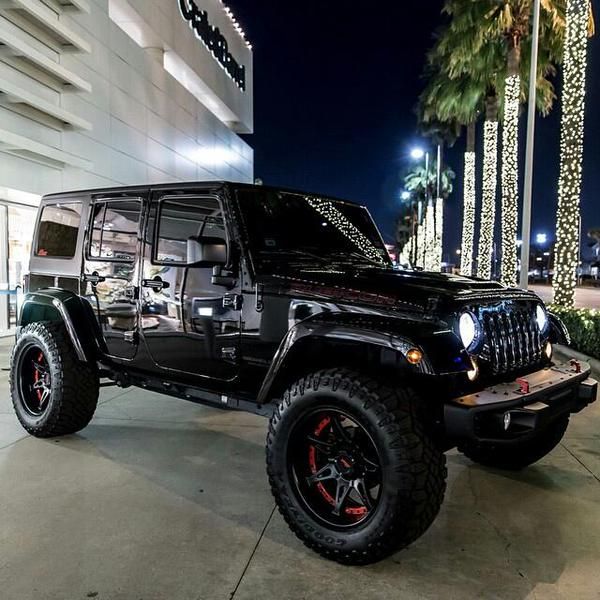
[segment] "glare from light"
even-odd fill
[[[401,195],[401,199],[405,201],[410,199],[411,195],[410,192],[406,191],[403,191]]]
[[[415,160],[420,160],[424,158],[425,154],[424,150],[420,148],[414,148],[411,152],[411,157]]]
[[[536,243],[542,245],[547,243],[548,238],[547,234],[543,233],[541,233],[536,235]]]

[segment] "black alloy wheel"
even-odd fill
[[[317,410],[310,414],[294,428],[290,441],[291,454],[289,462],[298,495],[310,511],[327,526],[335,528],[352,527],[364,522],[377,507],[382,476],[379,458],[375,444],[366,429],[346,412],[333,407]]]
[[[49,406],[52,389],[52,380],[48,362],[42,349],[32,342],[31,346],[22,353],[17,367],[19,392],[24,409],[33,417],[38,417],[42,416]]]

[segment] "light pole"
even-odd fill
[[[541,0],[534,0],[532,45],[531,54],[531,64],[529,90],[528,120],[526,154],[523,209],[522,226],[521,266],[520,277],[520,288],[528,289],[529,277],[529,258],[530,248],[533,181],[535,134],[538,59],[539,43]]]

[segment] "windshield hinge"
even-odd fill
[[[264,308],[263,294],[264,286],[261,284],[255,284],[255,308],[256,312],[263,312]]]

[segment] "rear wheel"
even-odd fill
[[[469,458],[475,462],[489,467],[508,470],[520,470],[537,462],[553,450],[561,441],[567,429],[569,422],[569,415],[565,415],[552,423],[538,435],[534,437],[510,446],[496,446],[492,444],[475,446],[476,445],[466,445],[458,448]]]
[[[359,374],[344,370],[330,370],[313,374],[298,381],[287,390],[271,421],[267,442],[267,465],[272,491],[282,514],[292,530],[307,546],[326,557],[347,564],[366,564],[380,560],[407,545],[422,535],[432,523],[443,501],[446,475],[445,458],[425,433],[416,415],[417,398],[410,389],[394,390]]]
[[[60,436],[77,432],[88,425],[96,409],[99,391],[99,377],[95,367],[78,361],[63,325],[58,323],[42,322],[25,326],[14,347],[11,360],[10,381],[12,401],[17,416],[22,425],[30,434],[41,438]]]

